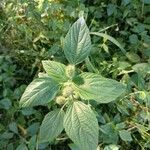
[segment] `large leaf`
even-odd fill
[[[58,62],[51,61],[47,60],[49,61],[42,61],[43,66],[47,74],[53,79],[59,82],[63,82],[67,81],[66,73],[65,72],[66,66],[65,65]]]
[[[43,105],[51,101],[55,96],[56,95],[59,88],[59,85],[54,81],[50,78],[48,77],[44,77],[36,79],[29,84],[22,96],[20,101],[20,105],[23,107],[34,106],[39,105]]]
[[[77,146],[82,150],[96,150],[98,142],[98,122],[94,113],[89,106],[79,101],[75,101],[73,104],[68,107],[64,120],[64,124],[65,130],[68,135]]]
[[[66,57],[70,64],[77,64],[81,62],[89,55],[91,47],[91,41],[89,33],[89,30],[87,26],[83,17],[81,17],[74,23],[67,34],[65,38],[64,45],[64,52]]]
[[[49,112],[45,117],[40,128],[39,141],[39,143],[48,142],[48,141],[51,142],[53,140],[62,132],[63,128],[63,127],[64,111],[59,109],[56,109],[56,110]]]
[[[82,99],[88,100],[92,99],[98,101],[100,103],[108,103],[115,100],[117,98],[122,94],[124,93],[126,88],[125,87],[124,85],[114,80],[105,78],[93,73],[82,73],[74,82],[76,83],[75,86],[76,93],[77,91],[79,95]]]

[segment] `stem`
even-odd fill
[[[59,141],[66,140],[69,138],[67,137],[65,137],[63,138],[58,138],[55,140]]]
[[[103,32],[110,28],[118,25],[119,24],[114,24],[112,25],[111,25],[105,28],[98,31],[99,32]]]

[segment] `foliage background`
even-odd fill
[[[64,150],[75,149],[74,145],[69,145],[71,142],[64,133],[50,145],[49,143],[38,145],[36,139],[39,127],[44,116],[49,110],[53,109],[53,105],[49,104],[49,107],[41,106],[32,108],[20,109],[18,103],[21,95],[28,84],[37,76],[38,72],[43,71],[41,64],[41,60],[46,59],[54,60],[65,63],[67,63],[62,50],[63,38],[67,32],[72,23],[77,20],[78,16],[84,12],[85,17],[90,31],[102,32],[110,35],[120,42],[126,51],[125,55],[120,49],[112,43],[107,38],[100,38],[92,35],[92,48],[90,60],[96,72],[106,77],[115,79],[128,85],[128,93],[121,99],[115,102],[106,105],[100,105],[94,104],[100,128],[99,147],[106,150],[125,149],[134,149],[139,150],[150,149],[150,34],[150,0],[80,0],[16,0],[1,0],[0,5],[0,141],[1,149],[14,150],[12,149],[23,150],[45,149],[60,150]],[[92,70],[84,63],[78,66],[82,69],[90,71]]]

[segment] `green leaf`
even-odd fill
[[[28,146],[29,150],[35,150],[36,144],[36,135],[35,135],[31,137],[28,143]]]
[[[50,142],[53,140],[62,132],[63,128],[63,127],[64,111],[59,109],[56,109],[56,110],[49,112],[45,117],[40,128],[39,141],[39,143]]]
[[[117,143],[118,141],[118,133],[115,129],[114,126],[115,128],[115,124],[113,122],[109,122],[109,123],[104,124],[106,125],[101,125],[100,128],[100,139],[105,143]]]
[[[73,150],[80,150],[76,145],[72,143],[73,144],[69,144],[70,149]]]
[[[15,122],[13,122],[9,124],[9,127],[10,131],[14,132],[14,133],[18,134],[18,130],[17,125]]]
[[[72,26],[67,34],[65,38],[64,47],[64,52],[66,57],[70,64],[79,64],[81,62],[89,55],[91,47],[91,41],[89,33],[89,30],[87,26],[83,17],[80,17]]]
[[[131,44],[133,44],[137,45],[138,43],[138,36],[135,34],[133,34],[129,36],[129,40]]]
[[[126,88],[125,87],[124,85],[114,80],[105,78],[93,73],[84,73],[80,74],[76,82],[74,79],[75,85],[75,89],[76,91],[82,99],[88,100],[92,99],[98,101],[100,103],[108,103],[115,100],[122,94],[124,93]],[[78,84],[77,82],[78,80]]]
[[[43,105],[51,101],[56,95],[59,88],[58,84],[50,78],[48,77],[44,77],[36,79],[29,84],[22,96],[20,101],[20,105],[23,107],[35,106],[39,105]]]
[[[119,131],[120,138],[124,141],[130,141],[128,142],[132,141],[131,133],[129,131],[125,130],[120,130],[122,131]]]
[[[138,63],[134,65],[133,64],[132,68],[134,71],[138,73],[138,72],[142,72],[140,73],[147,75],[145,74],[150,73],[150,64],[146,63]]]
[[[57,62],[51,61],[47,60],[49,61],[42,61],[43,66],[47,74],[53,79],[59,82],[63,82],[67,81],[68,78],[67,77],[65,72],[66,66],[64,64]]]
[[[146,4],[150,4],[150,1],[148,0],[143,0],[145,1],[141,1],[144,2]]]
[[[111,16],[114,12],[115,14],[116,8],[117,7],[113,4],[108,4],[107,8],[107,12],[108,16]]]
[[[28,150],[27,146],[25,144],[21,144],[15,149],[18,150]]]
[[[126,55],[131,62],[136,63],[140,62],[140,56],[139,58],[138,54],[132,52],[128,52]]]
[[[10,99],[6,98],[5,98],[1,100],[0,101],[0,108],[3,108],[7,110],[12,106],[12,103]]]
[[[75,144],[82,150],[96,150],[98,143],[98,122],[94,113],[89,106],[79,101],[75,101],[73,104],[68,107],[64,120],[64,124],[65,130],[68,135]]]

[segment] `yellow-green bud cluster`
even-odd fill
[[[72,78],[74,77],[75,73],[75,66],[73,65],[68,65],[66,68],[66,73],[67,77]]]
[[[69,96],[73,95],[74,91],[74,89],[70,86],[66,86],[63,90],[62,95],[65,97],[69,97]]]
[[[56,103],[60,105],[61,105],[65,104],[66,100],[67,99],[63,96],[58,96],[56,99]]]
[[[139,96],[140,99],[144,100],[146,97],[146,95],[144,91],[140,91]]]

